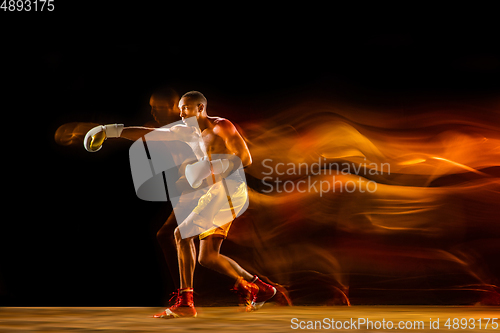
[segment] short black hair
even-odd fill
[[[201,103],[205,105],[206,108],[207,104],[207,100],[203,94],[201,92],[197,91],[190,91],[186,93],[180,98],[184,98],[184,97],[192,99],[199,103]]]

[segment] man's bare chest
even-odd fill
[[[223,139],[219,136],[214,133],[213,130],[209,129],[205,129],[202,133],[202,138],[205,146],[207,150],[210,154],[220,154],[227,153],[227,148]]]

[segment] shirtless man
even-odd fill
[[[196,236],[200,239],[198,262],[204,266],[231,277],[235,281],[234,288],[240,295],[247,311],[256,310],[276,294],[276,289],[245,270],[231,258],[220,254],[220,247],[227,234],[232,221],[247,199],[246,185],[238,175],[238,168],[241,163],[244,168],[252,163],[251,155],[245,142],[235,127],[229,120],[218,117],[209,117],[206,110],[207,100],[200,92],[192,91],[183,95],[179,102],[180,115],[185,125],[172,127],[168,129],[158,129],[143,127],[124,127],[116,124],[96,127],[87,134],[84,144],[87,150],[92,151],[99,149],[106,137],[120,137],[135,141],[149,133],[152,140],[164,141],[177,140],[193,143],[193,136],[200,136],[200,145],[192,147],[200,163],[207,163],[211,155],[224,154],[225,158],[216,166],[214,161],[210,162],[211,173],[205,180],[208,191],[199,199],[198,204],[191,214],[175,229],[174,236],[177,250],[180,280],[180,286],[175,304],[154,317],[159,318],[193,317],[197,315],[193,300],[193,278],[196,261],[196,249],[194,243]],[[232,218],[227,221],[227,215],[217,223],[213,221],[222,215],[221,205],[224,200],[228,200],[228,188],[233,195],[230,202]],[[224,180],[231,174],[230,180]]]

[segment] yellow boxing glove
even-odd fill
[[[103,142],[108,138],[115,138],[120,137],[122,131],[125,125],[121,124],[111,124],[109,125],[100,125],[95,127],[88,131],[84,139],[84,147],[87,151],[92,152],[96,152],[101,149]]]

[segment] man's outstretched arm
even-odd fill
[[[124,127],[120,135],[120,138],[124,138],[130,140],[135,141],[154,130],[155,130],[155,128],[151,128],[136,126],[133,126],[129,127]]]
[[[176,126],[169,129],[159,128],[135,127],[137,126],[128,127],[124,127],[123,124],[111,124],[109,125],[100,125],[95,127],[88,131],[84,139],[84,146],[87,151],[94,152],[98,151],[102,146],[105,139],[110,138],[123,138],[135,141],[148,134],[148,140],[155,141],[171,141],[175,140],[188,141],[193,134],[193,130],[186,127]]]

